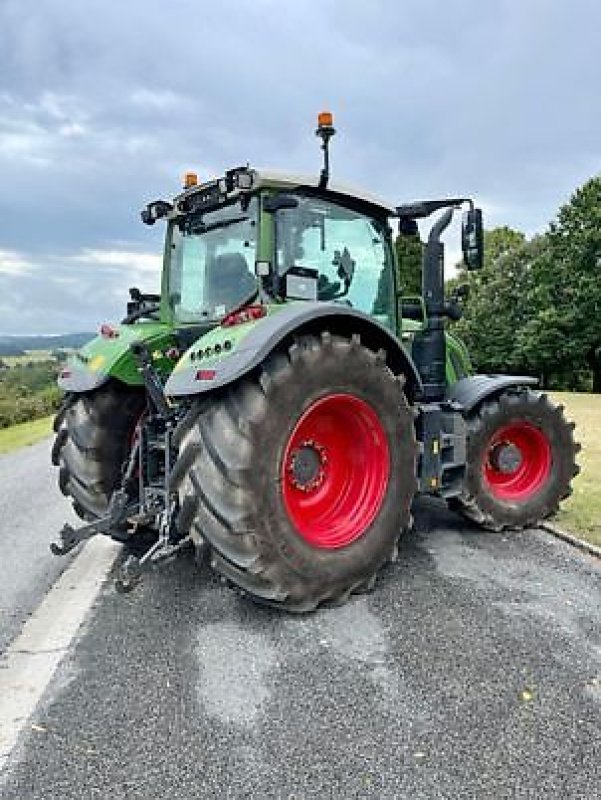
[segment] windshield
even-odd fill
[[[169,284],[170,303],[177,321],[193,323],[218,319],[247,299],[256,288],[255,267],[256,245],[256,199],[253,198],[247,207],[243,209],[240,203],[227,206],[175,225],[172,232]]]
[[[378,318],[385,325],[392,326],[392,303],[382,301],[382,297],[392,298],[392,266],[383,223],[334,203],[311,197],[299,197],[299,205],[292,209],[283,209],[278,213],[276,234],[278,271],[282,275],[293,266],[315,269],[318,273],[318,300],[339,300]]]

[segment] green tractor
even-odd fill
[[[476,270],[482,263],[482,215],[467,197],[393,205],[329,181],[329,143],[334,131],[331,115],[321,114],[317,129],[325,159],[316,178],[269,173],[242,166],[204,184],[188,173],[183,191],[170,202],[154,201],[141,212],[144,223],[167,222],[161,296],[133,290],[122,324],[101,326],[100,335],[73,357],[58,379],[66,397],[56,421],[52,461],[59,469],[59,486],[84,522],[78,529],[65,524],[51,550],[62,555],[93,534],[103,533],[125,542],[130,553],[122,565],[116,588],[127,591],[136,584],[145,566],[172,556],[191,543],[226,580],[256,599],[293,611],[306,611],[370,589],[381,566],[395,558],[400,535],[412,525],[411,506],[416,494],[438,495],[471,520],[491,530],[529,528],[556,510],[577,471],[572,427],[529,376],[473,375],[465,347],[445,329],[461,312],[457,298],[445,299],[443,234],[457,209],[463,207],[462,244],[466,267]],[[423,259],[423,296],[410,302],[401,297],[391,221],[397,220],[401,235],[415,235],[418,220],[442,212],[430,231]]]

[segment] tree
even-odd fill
[[[482,271],[470,272],[462,268],[453,283],[469,282],[470,296],[466,304],[462,320],[454,327],[454,331],[463,339],[468,347],[473,363],[478,370],[486,372],[520,370],[523,361],[522,354],[516,346],[516,333],[524,324],[528,314],[529,266],[533,258],[533,245],[527,242],[524,234],[508,227],[503,227],[484,232],[485,257]]]
[[[398,235],[395,241],[395,247],[398,267],[397,284],[404,295],[411,296],[421,295],[422,287],[422,260],[424,247],[418,234],[414,235]]]
[[[591,371],[593,392],[601,392],[601,175],[591,179],[575,192],[569,202],[561,208],[546,237],[546,247],[532,266],[533,303],[534,314],[522,333],[522,347],[530,351],[534,349],[556,364],[564,365],[573,378],[579,369],[587,368]]]

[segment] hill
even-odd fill
[[[74,333],[51,335],[0,335],[0,355],[21,355],[26,351],[36,350],[75,349],[82,347],[97,334],[89,332]]]

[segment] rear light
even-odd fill
[[[221,327],[231,327],[263,318],[267,312],[265,306],[259,305],[252,305],[232,312],[225,316],[221,323]]]
[[[101,325],[100,333],[103,338],[112,339],[119,337],[119,331],[111,325],[105,323]]]
[[[216,375],[216,370],[209,369],[197,370],[195,377],[195,380],[200,381],[209,380],[213,380]]]
[[[72,377],[72,373],[70,369],[63,369],[60,373],[60,378],[62,379],[66,379]]]

